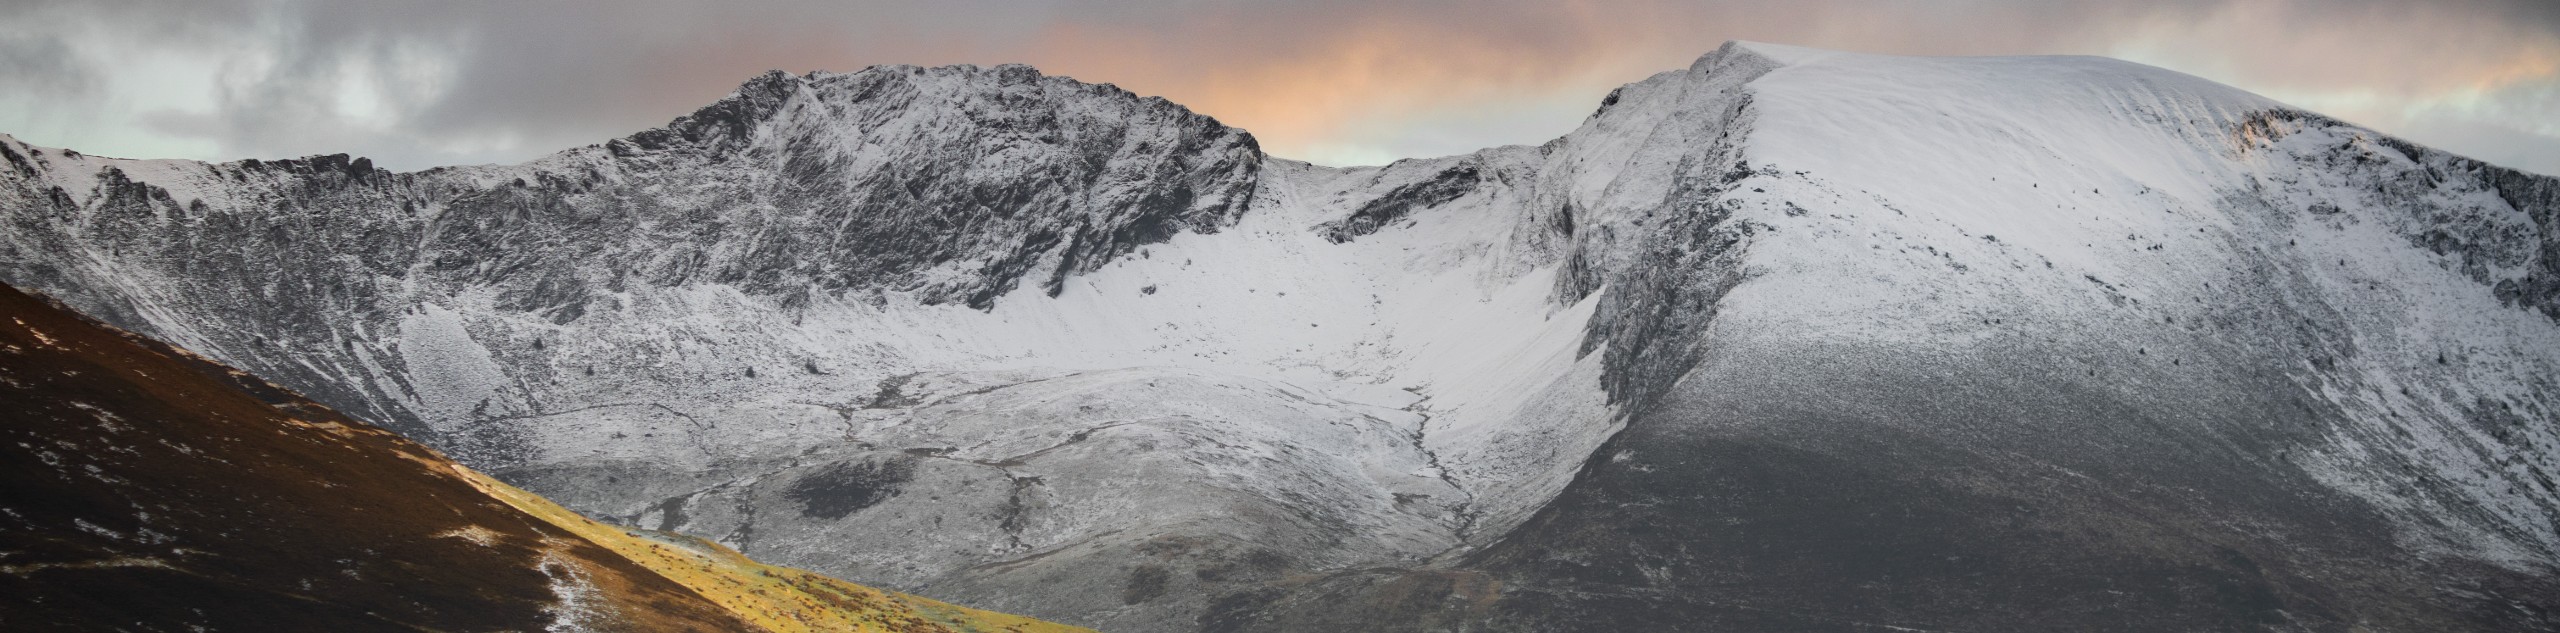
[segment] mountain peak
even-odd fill
[[[739,281],[776,292],[882,286],[987,308],[1025,275],[1043,275],[1040,285],[1054,293],[1064,276],[1179,231],[1213,231],[1235,218],[1250,192],[1261,155],[1250,135],[1161,100],[1141,99],[1119,88],[1045,76],[1028,66],[960,67],[876,67],[858,73],[761,76],[734,96],[661,130],[634,135],[632,145],[642,149],[665,148],[678,137],[703,150],[698,159],[682,161],[779,175],[758,198],[805,212],[838,232],[777,238],[816,248],[828,256],[796,248],[762,251],[794,261],[762,264]]]
[[[585,512],[712,534],[748,553],[1125,630],[1336,630],[1488,624],[1530,629],[1837,628],[1846,621],[1931,630],[2230,628],[2232,622],[2409,630],[2523,630],[2548,625],[2560,569],[2560,430],[2538,422],[2560,407],[2560,182],[2481,166],[2198,78],[2131,63],[2080,57],[1909,57],[1737,43],[1620,89],[1578,129],[1548,144],[1337,170],[1265,157],[1247,134],[1163,101],[1011,66],[877,67],[856,73],[770,74],[667,128],[521,165],[351,180],[343,171],[93,160],[0,170],[0,281],[23,282],[403,429]]]
[[[1787,65],[1830,56],[1854,54],[1835,50],[1743,40],[1730,40],[1701,57],[1701,61],[1712,58],[1746,55],[1756,56],[1781,65]]]

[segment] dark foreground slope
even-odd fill
[[[867,630],[1066,630],[1026,620],[969,612],[738,560],[723,550],[670,537],[653,549],[629,533],[605,529],[477,475],[412,441],[349,419],[258,379],[159,343],[110,329],[8,287],[0,287],[0,436],[0,628],[12,631],[571,631],[799,631],[803,622],[867,623]],[[796,608],[779,599],[753,605],[716,591],[722,583],[772,594],[833,597]],[[793,585],[765,590],[777,575]]]

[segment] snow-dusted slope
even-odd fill
[[[102,159],[2,140],[16,164],[6,274],[139,329],[210,351],[428,439],[464,459],[591,514],[712,536],[756,556],[948,596],[970,595],[1123,629],[1189,622],[1222,589],[1316,569],[1414,564],[1501,532],[1560,489],[1615,422],[1597,386],[1598,358],[1576,354],[1591,302],[1551,302],[1552,270],[1505,247],[1522,231],[1510,213],[1541,153],[1528,147],[1378,169],[1336,170],[1259,157],[1249,138],[1156,100],[1006,69],[882,67],[850,75],[762,76],[728,99],[662,129],[520,165],[387,174],[342,157],[218,165]],[[1385,190],[1446,189],[1357,231],[1316,230]],[[1164,595],[1091,590],[1132,573],[1165,573]]]
[[[2447,156],[2183,75],[2100,58],[1882,58],[1748,43],[1621,90],[1585,127],[1555,143],[1539,194],[1577,219],[1563,292],[1598,292],[1588,343],[1606,352],[1604,383],[1629,420],[1563,493],[1499,542],[1453,566],[1417,571],[1351,571],[1210,615],[1251,629],[1313,630],[1376,621],[1477,624],[1497,630],[2345,630],[2552,629],[2560,464],[2560,330],[2549,285],[2560,265],[2554,182]]]
[[[1553,143],[1339,170],[1260,156],[1249,137],[1169,104],[1013,68],[877,68],[849,75],[767,76],[670,127],[516,166],[390,174],[344,158],[224,164],[99,159],[0,139],[10,167],[0,274],[386,421],[589,514],[710,536],[764,559],[1111,630],[1529,630],[1690,627],[1857,630],[2555,627],[2560,408],[2560,182],[2452,157],[2181,74],[2092,58],[1900,58],[1731,43],[1690,66],[1620,88],[1581,129]]]
[[[1009,67],[882,67],[848,75],[764,75],[724,100],[662,128],[510,167],[465,167],[395,175],[343,156],[218,164],[100,159],[6,141],[16,197],[8,246],[13,279],[41,280],[183,344],[242,359],[412,432],[448,432],[454,424],[539,410],[551,366],[537,370],[504,343],[529,343],[540,323],[595,328],[589,312],[646,312],[660,289],[721,288],[755,296],[795,318],[812,299],[984,306],[1019,287],[1054,289],[1062,277],[1181,231],[1210,232],[1234,220],[1253,188],[1260,157],[1248,136],[1165,102]],[[525,340],[497,342],[465,327],[486,318],[526,321]],[[660,363],[653,351],[625,350],[591,360]]]

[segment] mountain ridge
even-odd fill
[[[0,140],[15,168],[0,279],[31,282],[395,422],[507,480],[599,517],[706,533],[751,555],[1015,611],[1131,630],[1318,630],[1357,616],[1373,628],[1649,626],[1638,611],[1763,627],[1896,623],[1924,628],[2203,627],[2234,620],[2323,631],[2348,621],[2518,623],[2465,583],[2549,586],[2556,556],[2553,430],[2558,181],[2470,161],[2174,72],[2100,58],[1908,58],[1737,43],[1613,92],[1577,131],[1548,143],[1360,168],[1325,168],[1262,155],[1250,136],[1164,102],[1012,68],[881,68],[845,75],[771,73],[675,125],[512,167],[455,168],[394,178],[336,158],[273,167],[91,162]],[[202,177],[281,184],[225,204],[186,201]],[[2087,600],[2099,569],[2143,570],[2134,599]],[[1799,531],[1897,545],[1885,549],[1778,547]],[[1882,524],[1852,510],[1880,503],[1926,519]],[[2304,552],[2235,521],[2299,536]],[[1809,601],[1842,592],[1872,598],[1849,606]],[[47,152],[101,176],[59,173]]]

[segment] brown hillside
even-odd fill
[[[670,537],[641,535],[597,524],[454,464],[426,447],[336,413],[281,388],[170,346],[115,330],[7,286],[0,286],[0,631],[528,631],[535,630],[676,631],[792,630],[823,622],[832,628],[916,631],[1069,630],[1055,625],[963,609],[746,561],[714,546],[676,547]]]

